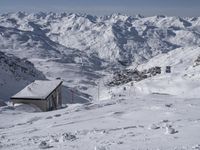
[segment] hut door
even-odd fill
[[[52,97],[49,101],[49,110],[53,110],[53,108]]]
[[[58,107],[59,105],[59,96],[58,91],[56,95],[56,101]]]
[[[52,110],[50,109],[51,107],[51,100],[50,98],[48,102],[49,104],[49,108],[47,109]]]

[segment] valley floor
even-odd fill
[[[161,150],[172,149],[200,149],[200,106],[199,99],[190,99],[178,98],[167,95],[155,95],[141,96],[131,95],[128,97],[124,96],[114,99],[86,104],[74,104],[60,110],[42,113],[28,113],[17,110],[13,110],[9,107],[0,109],[0,149],[5,150],[11,150],[15,149],[26,150],[44,149],[79,150],[143,150],[157,149]]]

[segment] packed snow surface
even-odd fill
[[[19,103],[14,105],[14,109],[17,111],[30,112],[28,113],[41,112],[43,111],[35,105],[31,104],[21,104]]]
[[[46,99],[48,95],[62,83],[62,81],[60,80],[49,81],[41,80],[36,80],[27,86],[22,90],[13,96],[11,97],[14,98],[22,98],[35,99],[33,98],[38,99]]]
[[[26,113],[22,110],[17,110],[5,107],[0,109],[0,149],[6,150],[21,149],[27,149],[31,150],[48,148],[55,149],[61,149],[75,150],[79,149],[84,150],[113,150],[134,149],[138,150],[153,149],[176,149],[180,150],[199,149],[200,141],[200,135],[198,131],[200,130],[200,120],[199,116],[200,112],[200,106],[199,99],[195,99],[177,98],[173,96],[165,95],[158,95],[138,96],[133,92],[129,94],[121,93],[125,96],[116,97],[107,101],[94,102],[94,103],[68,105],[68,107],[57,111],[42,113]]]

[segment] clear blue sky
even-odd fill
[[[25,11],[32,12],[43,11],[64,12],[62,11],[71,12],[77,12],[88,13],[97,15],[101,15],[113,13],[118,13],[133,14],[131,15],[137,14],[141,14],[147,16],[159,14],[175,16],[200,16],[200,0],[0,0],[0,12],[2,13],[6,12]]]

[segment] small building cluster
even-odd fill
[[[157,66],[153,67],[151,67],[151,68],[140,71],[139,71],[136,69],[132,70],[130,69],[126,69],[122,71],[118,71],[114,73],[114,75],[113,80],[108,83],[107,85],[110,86],[116,86],[120,85],[133,81],[140,81],[150,77],[155,76],[159,74],[161,74],[161,67]],[[171,66],[166,66],[166,68],[165,72],[167,73],[171,73]]]
[[[40,108],[43,111],[48,111],[57,109],[61,107],[62,106],[62,102],[61,89],[62,81],[60,80],[49,81],[45,80],[37,80],[27,86],[22,90],[15,95],[11,97],[13,104],[19,103],[28,104],[33,104]]]

